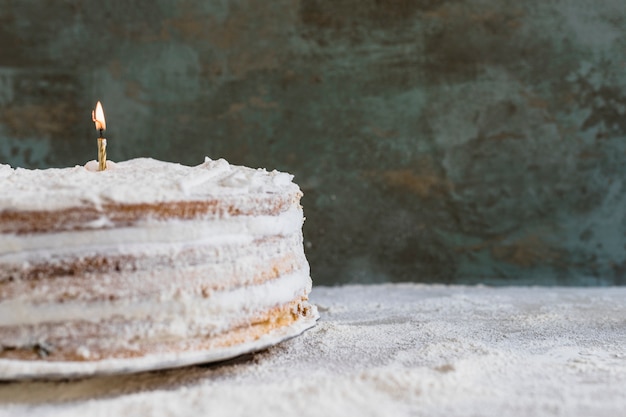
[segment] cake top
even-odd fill
[[[36,211],[43,210],[55,210],[86,205],[97,206],[106,203],[138,204],[145,203],[163,203],[179,201],[193,201],[216,197],[252,194],[257,195],[296,192],[300,189],[292,181],[293,175],[276,171],[269,172],[264,169],[253,169],[241,166],[230,165],[225,159],[213,160],[207,157],[203,163],[193,167],[146,158],[139,158],[117,163],[107,161],[108,167],[106,171],[99,172],[92,169],[94,160],[84,166],[76,166],[72,168],[54,168],[42,170],[33,170],[21,168],[14,169],[7,165],[0,164],[0,211],[9,210],[13,211],[22,210]]]

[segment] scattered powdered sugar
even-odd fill
[[[626,408],[626,288],[512,288],[454,287],[408,284],[389,284],[376,286],[316,287],[311,297],[320,309],[321,318],[317,326],[301,336],[259,353],[218,365],[207,365],[133,375],[118,375],[59,382],[46,381],[0,383],[0,415],[77,416],[123,415],[162,416],[206,415],[263,416],[289,415],[308,416],[409,416],[447,416],[464,415],[487,416],[621,416]]]

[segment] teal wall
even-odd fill
[[[72,166],[96,158],[95,133],[89,114],[96,100],[102,100],[107,116],[108,155],[112,161],[144,156],[190,164],[200,163],[205,155],[244,165],[291,171],[305,192],[305,241],[315,283],[416,281],[452,283],[604,285],[626,283],[626,230],[624,185],[626,180],[626,9],[622,0],[571,0],[508,2],[493,0],[303,0],[73,1],[0,0],[0,162],[27,167]]]

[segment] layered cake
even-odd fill
[[[96,172],[82,166],[64,169],[29,170],[0,165],[0,375],[20,375],[19,366],[28,363],[25,373],[59,373],[60,366],[82,373],[114,371],[122,368],[151,369],[206,360],[221,359],[271,344],[277,340],[297,334],[314,324],[318,311],[306,301],[311,287],[308,263],[304,255],[302,233],[303,213],[300,203],[301,192],[289,174],[229,165],[226,161],[206,159],[202,165],[191,167],[143,158],[108,165],[107,171]]]

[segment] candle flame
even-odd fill
[[[96,130],[101,131],[105,130],[106,129],[106,125],[105,118],[102,106],[100,102],[98,100],[95,110],[92,111],[92,120],[93,120],[95,124]]]

